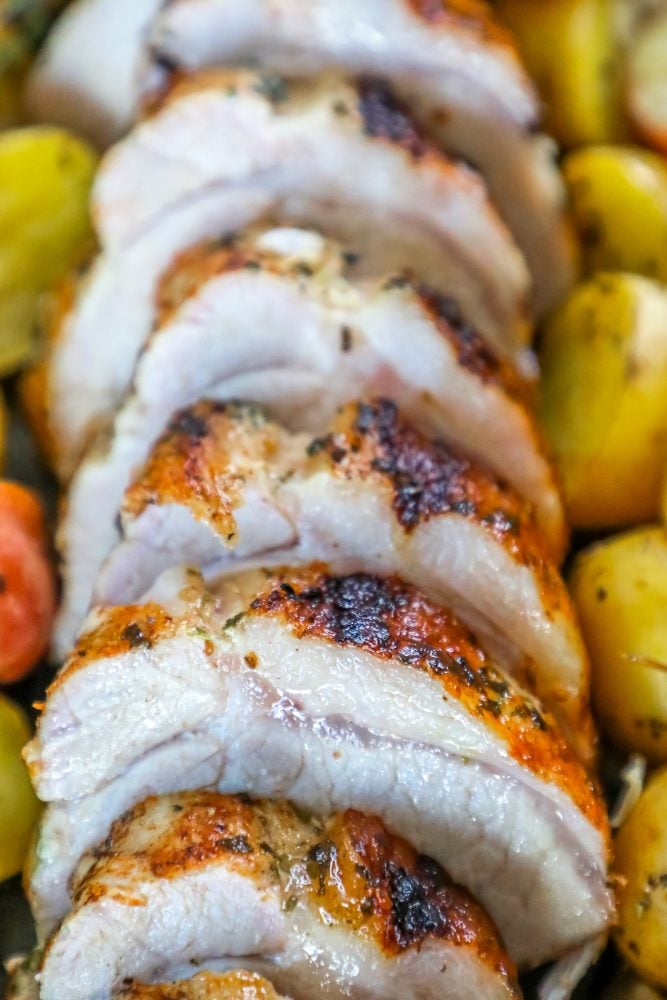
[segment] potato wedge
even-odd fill
[[[667,536],[660,526],[635,530],[594,545],[580,553],[575,562],[570,581],[571,590],[592,664],[592,694],[595,711],[604,732],[612,741],[625,750],[642,754],[654,763],[667,761],[667,587]]]
[[[640,136],[648,143],[663,153],[667,154],[667,9],[663,9],[641,26],[628,50],[627,65],[627,103],[630,119]]]
[[[661,768],[649,781],[638,803],[617,835],[615,846],[615,868],[620,877],[618,893],[619,927],[615,934],[615,941],[624,957],[641,978],[660,988],[667,988],[667,822],[667,768]]]
[[[89,147],[63,130],[49,127],[35,127],[6,132],[0,136],[0,375],[5,375],[21,365],[29,356],[32,348],[40,294],[69,269],[92,237],[88,208],[88,198],[97,159]]]
[[[618,270],[632,272],[667,281],[667,161],[656,154],[636,147],[610,146],[589,146],[570,154],[564,159],[563,172],[569,191],[575,223],[583,250],[583,263],[587,273],[603,270]]]
[[[570,147],[589,142],[609,142],[620,140],[625,132],[620,75],[618,71],[615,6],[613,0],[500,0],[498,7],[499,13],[516,35],[524,58],[546,104],[546,129],[564,145]]]
[[[667,457],[667,289],[642,277],[623,274],[601,274],[577,288],[546,325],[540,351],[543,376],[539,408],[542,422],[559,470],[571,523],[579,528],[607,528],[658,519],[663,471]]]

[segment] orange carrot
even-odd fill
[[[16,484],[4,482],[0,484],[0,683],[11,683],[20,679],[36,664],[45,651],[49,641],[56,601],[54,576],[46,552],[46,530],[41,506],[34,493]]]

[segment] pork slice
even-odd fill
[[[68,880],[80,854],[105,837],[111,822],[147,795],[207,785],[222,791],[292,799],[302,808],[323,812],[352,807],[379,815],[390,828],[441,863],[482,903],[500,928],[511,955],[522,966],[534,966],[598,935],[608,924],[613,908],[606,884],[607,845],[606,816],[598,794],[547,713],[498,669],[464,625],[407,584],[362,574],[334,578],[316,569],[282,573],[268,580],[261,571],[226,582],[215,595],[200,591],[194,574],[161,581],[149,604],[98,611],[51,690],[27,759],[39,796],[49,802],[32,865],[31,898],[42,936],[69,910]]]
[[[334,69],[388,78],[422,124],[444,149],[455,152],[482,170],[494,198],[528,260],[534,279],[534,301],[539,312],[558,302],[572,282],[575,270],[573,244],[563,217],[564,195],[551,141],[539,133],[539,105],[532,86],[517,57],[511,38],[497,26],[487,4],[451,1],[436,6],[413,0],[374,0],[370,2],[331,0],[283,0],[278,4],[263,0],[175,0],[163,5],[159,0],[77,0],[59,20],[31,77],[27,95],[28,106],[38,119],[63,123],[105,144],[119,138],[134,120],[144,95],[163,85],[167,70],[191,70],[245,62],[288,77],[311,75]],[[114,44],[98,45],[99,37],[109,41],[110,25]]]
[[[433,860],[419,856],[407,843],[388,833],[380,822],[352,810],[325,820],[301,817],[290,805],[227,797],[203,791],[146,800],[114,825],[106,842],[82,859],[73,881],[73,909],[48,944],[39,975],[42,1000],[105,1000],[129,978],[161,979],[237,963],[270,975],[276,986],[299,1000],[326,998],[418,1000],[519,997],[513,969],[486,914]]]
[[[375,283],[346,279],[340,247],[302,230],[272,230],[220,244],[205,244],[181,256],[160,283],[157,326],[139,358],[130,393],[101,442],[83,460],[70,483],[67,511],[59,536],[60,553],[71,578],[56,642],[56,655],[66,653],[87,610],[97,569],[119,538],[114,519],[124,491],[175,411],[205,396],[223,399],[242,397],[265,403],[273,414],[292,428],[320,432],[348,398],[380,392],[393,398],[417,427],[463,450],[515,486],[536,508],[538,523],[558,559],[564,550],[566,534],[562,505],[529,405],[526,387],[510,367],[493,355],[462,317],[452,301],[399,274]]]
[[[324,214],[356,234],[372,220],[392,212],[398,231],[386,225],[379,242],[386,260],[403,267],[413,260],[436,285],[465,276],[464,288],[451,283],[449,291],[458,291],[463,311],[507,352],[525,346],[528,276],[523,259],[490,202],[481,177],[461,162],[452,160],[428,143],[385,83],[374,79],[351,79],[334,74],[302,82],[246,70],[215,71],[211,69],[176,82],[166,93],[156,110],[108,153],[99,168],[91,204],[101,242],[106,250],[122,249],[171,211],[213,187],[242,204],[247,191],[260,190],[269,203],[279,200],[285,214],[301,214],[308,201],[321,201]],[[349,201],[366,208],[367,220],[349,219]]]
[[[311,226],[343,241],[353,274],[377,277],[410,268],[418,280],[457,300],[462,315],[502,354],[524,370],[531,367],[523,305],[527,277],[519,254],[490,204],[481,182],[472,172],[428,147],[385,89],[376,84],[330,80],[282,102],[261,75],[242,72],[181,83],[159,111],[110,154],[98,177],[96,202],[104,236],[104,219],[127,219],[135,234],[129,242],[114,238],[91,269],[62,324],[50,357],[47,400],[52,437],[58,442],[57,469],[62,478],[70,476],[83,450],[128,390],[140,350],[152,330],[161,276],[179,253],[203,238],[224,236],[257,220]],[[173,150],[199,150],[202,170],[180,162]],[[203,138],[194,134],[208,116],[212,114]],[[191,191],[179,193],[181,182]]]
[[[565,192],[555,163],[556,145],[539,132],[539,109],[534,90],[517,58],[511,38],[494,22],[488,5],[451,2],[434,4],[418,0],[343,0],[314,0],[307,4],[292,0],[276,4],[263,0],[171,0],[153,21],[151,45],[156,56],[172,67],[188,71],[229,64],[250,63],[287,76],[307,76],[334,68],[386,77],[420,123],[444,149],[455,152],[480,169],[494,198],[526,257],[533,275],[534,303],[538,313],[556,304],[565,295],[576,274],[574,243],[564,218]]]
[[[588,712],[589,666],[567,591],[536,527],[531,508],[506,485],[443,444],[430,441],[402,419],[393,403],[378,400],[345,406],[327,433],[312,440],[293,436],[237,406],[204,402],[177,415],[126,496],[120,513],[123,538],[101,570],[95,594],[96,603],[123,604],[137,599],[166,568],[183,563],[200,566],[209,580],[247,566],[326,562],[333,570],[396,573],[453,610],[473,627],[522,683],[532,686],[555,714],[584,759],[592,755],[593,731]],[[69,593],[76,594],[82,560],[65,568]],[[281,532],[273,530],[273,543],[267,543],[267,530],[280,518]],[[83,554],[89,531],[79,535],[79,548]],[[290,530],[294,539],[287,545],[282,539]],[[96,516],[91,494],[90,515]]]

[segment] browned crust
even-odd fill
[[[312,275],[311,269],[302,263],[290,261],[282,256],[259,250],[233,236],[224,236],[219,239],[199,243],[178,254],[160,280],[156,295],[156,315],[154,329],[159,329],[169,323],[186,300],[192,297],[212,279],[243,270],[303,278]],[[407,288],[415,295],[422,309],[441,335],[448,341],[460,365],[483,382],[500,386],[508,395],[532,406],[532,389],[511,364],[495,355],[479,334],[465,319],[455,301],[423,284],[414,282],[410,275],[395,275],[385,281],[384,290]]]
[[[327,826],[327,841],[310,850],[311,855],[327,857],[327,842],[335,849],[342,878],[329,877],[324,891],[324,905],[346,919],[350,897],[354,900],[353,912],[366,917],[386,953],[394,954],[411,947],[420,947],[429,938],[441,939],[457,946],[473,947],[481,962],[506,978],[511,989],[519,996],[515,968],[501,947],[496,929],[482,908],[431,859],[417,853],[406,841],[389,833],[378,819],[349,809],[345,814],[334,816]]]
[[[75,880],[73,901],[76,908],[109,897],[126,906],[142,905],[141,886],[146,879],[172,879],[219,864],[254,880],[260,889],[277,892],[286,914],[298,906],[308,906],[315,919],[370,937],[389,958],[422,946],[426,941],[439,941],[472,950],[483,962],[514,984],[515,971],[501,947],[495,928],[480,906],[463,889],[455,885],[435,861],[418,855],[403,839],[389,834],[379,820],[352,810],[324,821],[301,813],[285,802],[254,801],[245,796],[228,796],[206,791],[196,791],[146,800],[115,822],[107,840],[85,858]]]
[[[498,357],[479,334],[467,321],[461,313],[458,305],[453,299],[434,290],[421,283],[415,289],[422,307],[443,337],[450,343],[460,365],[483,382],[500,386],[512,398],[531,405],[531,388],[510,363]]]
[[[397,660],[440,681],[446,698],[452,696],[503,740],[511,756],[538,777],[561,788],[596,827],[607,834],[606,813],[597,788],[569,748],[549,714],[543,712],[537,703],[518,690],[504,675],[495,670],[469,630],[448,611],[430,601],[414,588],[395,578],[383,578],[362,574],[332,578],[316,568],[286,572],[276,577],[250,606],[253,613],[281,619],[298,638],[317,638],[345,647],[356,647],[384,660]]]
[[[253,405],[205,401],[176,414],[152,452],[140,476],[125,494],[123,509],[136,518],[150,504],[180,504],[189,508],[196,519],[208,524],[232,546],[236,532],[235,511],[241,502],[248,463],[269,463],[277,447],[278,429],[266,421],[262,409]]]
[[[358,84],[358,108],[364,133],[371,138],[384,139],[404,150],[415,160],[422,159],[429,151],[429,145],[415,123],[406,105],[397,98],[385,80],[372,77],[362,77]]]
[[[419,18],[436,27],[450,28],[459,28],[489,43],[498,43],[516,53],[510,33],[501,27],[495,19],[491,8],[485,0],[403,0],[409,10]]]
[[[207,972],[199,974],[190,980],[167,984],[151,985],[135,983],[115,996],[115,1000],[278,1000],[278,995],[270,983],[258,975],[242,970],[237,970],[228,973],[218,974]]]
[[[282,255],[259,249],[240,237],[223,235],[219,239],[200,242],[178,254],[161,278],[156,293],[156,316],[153,329],[158,329],[169,322],[182,304],[210,280],[223,275],[244,270],[249,271],[260,271],[280,276],[295,275],[301,278],[311,276],[312,270],[304,263],[287,258]]]
[[[395,404],[384,398],[362,403],[352,403],[341,410],[331,432],[313,441],[309,449],[313,462],[327,462],[337,474],[350,479],[379,480],[391,491],[392,506],[399,522],[407,533],[438,515],[454,514],[479,524],[495,538],[517,563],[528,566],[534,574],[546,608],[573,618],[573,612],[562,580],[537,527],[531,505],[516,494],[511,488],[441,442],[430,441],[401,418]]]

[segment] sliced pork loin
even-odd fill
[[[524,345],[527,331],[525,308],[529,282],[524,261],[490,202],[482,179],[462,162],[451,160],[424,139],[405,109],[382,81],[349,79],[334,74],[303,82],[252,71],[208,71],[177,80],[161,99],[157,109],[104,157],[94,185],[92,208],[101,244],[108,251],[125,248],[174,208],[215,188],[236,206],[263,203],[266,211],[280,201],[282,214],[300,216],[309,200],[320,201],[322,212],[336,224],[341,206],[352,200],[365,207],[366,218],[345,217],[342,223],[352,238],[366,231],[369,219],[384,220],[381,235],[375,234],[380,250],[393,267],[412,264],[437,286],[448,281],[450,292],[458,292],[464,313],[505,350],[513,351]],[[394,213],[391,227],[383,216]]]
[[[267,0],[171,0],[155,19],[151,43],[157,58],[171,67],[189,71],[232,63],[250,63],[287,76],[305,76],[334,68],[386,77],[417,119],[444,149],[455,152],[479,168],[528,261],[533,274],[535,302],[539,312],[553,305],[565,294],[575,275],[573,241],[564,220],[565,194],[555,163],[555,144],[538,132],[539,108],[535,94],[521,66],[511,40],[494,21],[486,4],[464,0],[369,0],[312,0],[308,4],[292,0],[277,5]]]
[[[451,301],[398,275],[369,284],[345,280],[342,250],[313,233],[297,230],[272,230],[219,245],[200,246],[179,258],[160,284],[156,327],[138,362],[131,392],[99,444],[85,457],[70,483],[66,516],[60,535],[60,554],[69,567],[67,595],[56,642],[57,654],[66,654],[86,612],[96,572],[118,538],[115,518],[123,493],[174,412],[204,396],[227,399],[241,396],[261,401],[289,427],[317,431],[325,428],[339,406],[351,397],[380,392],[390,394],[416,426],[453,444],[514,485],[536,507],[538,524],[558,559],[567,541],[562,504],[527,401],[526,387],[506,363],[498,361],[461,317]]]
[[[232,63],[252,63],[286,76],[309,75],[334,68],[386,77],[442,147],[453,151],[479,167],[532,268],[537,309],[552,305],[564,294],[574,274],[572,244],[563,221],[563,192],[550,141],[535,132],[540,115],[536,96],[517,58],[511,40],[496,26],[485,3],[452,0],[435,5],[419,0],[310,0],[283,0],[280,5],[263,0],[174,0],[167,4],[149,0],[79,0],[61,17],[30,80],[27,103],[38,118],[66,124],[105,143],[120,137],[134,117],[142,94],[153,89],[163,65],[190,70]],[[98,39],[108,40],[109,23],[116,33],[112,45],[99,46]],[[147,35],[155,61],[149,66],[146,50]]]
[[[164,570],[179,564],[201,566],[208,579],[249,566],[326,562],[336,571],[395,572],[459,614],[523,682],[535,687],[542,700],[553,709],[581,755],[590,757],[592,743],[588,704],[588,663],[565,587],[543,544],[529,506],[507,486],[440,442],[432,442],[402,419],[393,403],[382,400],[343,407],[327,433],[317,438],[286,432],[255,406],[204,402],[176,416],[120,508],[123,538],[101,571],[94,600],[99,604],[121,604],[138,599]],[[97,565],[91,565],[92,538],[98,528],[99,500],[92,487],[63,524],[77,558],[65,564],[66,595],[61,620],[63,640],[71,636],[70,624],[81,625],[85,602],[76,603],[81,579],[89,580]]]
[[[26,758],[40,798],[49,801],[29,878],[33,909],[43,936],[68,910],[67,882],[80,854],[104,837],[112,821],[147,795],[203,786],[295,801],[300,807],[321,813],[351,807],[381,816],[388,827],[440,862],[483,904],[500,928],[511,955],[521,965],[534,966],[602,932],[613,908],[606,884],[606,813],[596,790],[548,715],[495,667],[466,627],[406,583],[367,575],[329,576],[317,567],[270,576],[260,570],[225,582],[213,593],[203,590],[195,572],[165,574],[145,604],[98,611],[52,687]]]
[[[529,330],[521,315],[527,277],[521,258],[491,206],[480,180],[464,166],[452,163],[428,147],[385,89],[372,84],[318,83],[299,97],[263,76],[245,72],[221,78],[216,74],[176,86],[161,109],[111,154],[98,178],[99,213],[115,229],[136,224],[140,234],[128,246],[102,254],[83,280],[72,307],[60,325],[49,369],[47,399],[52,436],[57,442],[59,475],[69,477],[83,449],[127,392],[139,353],[153,326],[160,278],[177,254],[198,241],[227,234],[260,219],[314,227],[342,240],[349,254],[350,274],[376,277],[407,269],[436,291],[455,297],[462,315],[523,371],[534,371],[532,356],[526,347]],[[147,227],[143,207],[152,215],[158,201],[162,209]],[[200,159],[200,165],[181,162],[180,152]]]
[[[490,920],[466,892],[456,886],[433,860],[420,856],[404,841],[388,833],[379,821],[350,810],[325,821],[305,817],[290,806],[200,791],[146,800],[115,824],[107,840],[82,860],[73,881],[73,909],[47,947],[39,975],[42,1000],[105,1000],[129,978],[156,979],[239,963],[269,974],[276,986],[299,1000],[337,998],[355,1000],[463,1000],[519,998],[514,972]]]

